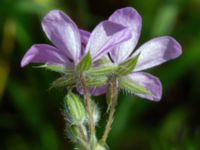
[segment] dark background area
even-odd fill
[[[183,48],[183,55],[177,59],[150,70],[147,70],[160,78],[163,84],[163,99],[158,103],[152,102],[138,98],[123,92],[120,95],[114,125],[108,142],[112,150],[200,150],[200,41],[200,0],[94,0],[0,0],[0,150],[63,150],[72,149],[72,143],[66,138],[65,125],[62,114],[62,110],[63,98],[66,93],[65,89],[57,89],[49,90],[51,82],[59,76],[58,74],[29,66],[25,68],[20,68],[20,61],[24,54],[33,43],[50,43],[41,29],[41,19],[49,10],[56,9],[60,9],[66,12],[77,24],[81,28],[91,31],[99,21],[105,20],[117,9],[127,6],[131,6],[138,10],[143,19],[143,25],[139,45],[154,37],[164,35],[168,35],[172,36],[180,42]],[[106,105],[104,96],[95,100],[100,105],[102,113],[102,121],[97,128],[100,134],[106,117],[105,109]]]

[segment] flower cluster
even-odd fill
[[[73,125],[78,126],[77,130],[82,129],[79,127],[84,127],[82,132],[85,133],[81,137],[88,138],[86,132],[85,122],[89,122],[88,128],[90,128],[92,135],[94,126],[91,122],[95,120],[93,113],[97,107],[95,104],[90,104],[89,101],[85,104],[79,103],[78,97],[71,92],[75,88],[79,93],[84,95],[85,99],[89,100],[89,95],[100,95],[106,93],[111,101],[109,104],[109,109],[111,109],[111,114],[110,118],[112,119],[112,114],[115,104],[116,95],[119,89],[125,90],[138,96],[149,100],[158,101],[161,99],[162,91],[162,86],[160,80],[156,77],[148,73],[143,72],[143,70],[159,65],[169,60],[177,58],[182,52],[180,44],[173,38],[169,36],[165,36],[154,38],[142,45],[134,51],[135,48],[140,36],[142,24],[142,19],[138,12],[134,9],[130,7],[126,7],[115,11],[108,19],[99,23],[91,33],[82,29],[79,29],[72,19],[61,11],[57,10],[50,11],[42,20],[42,28],[48,38],[53,44],[54,46],[46,44],[34,44],[27,52],[24,56],[21,62],[21,68],[31,63],[43,63],[42,67],[58,72],[62,74],[60,78],[53,82],[53,87],[62,86],[67,87],[70,92],[65,98],[68,112],[68,118]],[[111,124],[108,119],[108,124],[103,141],[104,143]],[[92,137],[93,141],[90,147],[94,147],[95,139]],[[86,118],[84,115],[86,110],[88,114]],[[85,105],[87,105],[87,109],[85,110]],[[81,140],[83,144],[84,146],[84,140]],[[71,110],[74,106],[75,110]]]

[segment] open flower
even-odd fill
[[[48,65],[55,65],[73,68],[78,65],[87,52],[90,51],[91,57],[93,62],[98,60],[105,55],[112,49],[117,45],[131,38],[131,34],[127,28],[123,26],[110,21],[104,21],[98,24],[90,35],[87,31],[78,29],[77,25],[72,21],[70,17],[65,14],[61,11],[57,10],[53,10],[48,13],[42,20],[42,28],[49,39],[55,45],[53,46],[46,44],[34,44],[27,52],[24,56],[21,62],[21,68],[31,63],[44,63]]]
[[[180,44],[176,40],[171,37],[167,36],[158,37],[151,40],[145,43],[132,53],[134,48],[135,48],[140,36],[142,23],[142,19],[136,10],[130,7],[126,7],[116,11],[110,16],[108,20],[122,25],[129,28],[132,34],[132,38],[127,41],[114,48],[109,54],[111,59],[113,63],[118,64],[118,65],[134,57],[139,56],[136,64],[132,72],[127,75],[120,77],[119,81],[125,82],[129,84],[133,84],[133,87],[142,87],[149,92],[145,93],[141,93],[133,90],[135,94],[143,98],[151,100],[158,101],[161,99],[162,91],[162,86],[160,80],[156,77],[148,73],[142,72],[141,71],[161,64],[167,61],[175,58],[179,56],[182,52]]]

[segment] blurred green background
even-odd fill
[[[64,11],[82,28],[91,31],[98,22],[104,20],[116,9],[127,6],[131,6],[138,10],[143,19],[143,27],[139,45],[155,36],[170,35],[176,38],[181,44],[183,48],[183,55],[179,58],[148,71],[160,78],[163,84],[163,98],[159,103],[155,103],[132,96],[122,92],[120,95],[114,125],[108,142],[112,150],[200,150],[200,55],[200,0],[94,0],[0,0],[0,150],[68,150],[72,149],[72,143],[66,138],[65,129],[65,124],[62,114],[62,110],[63,98],[66,92],[64,89],[57,89],[49,90],[50,83],[59,76],[58,74],[29,66],[24,69],[20,68],[20,60],[29,47],[35,43],[50,43],[43,32],[40,23],[43,16],[51,9],[60,9]],[[106,117],[104,96],[95,100],[101,107],[103,120],[98,127],[98,131],[100,134]]]

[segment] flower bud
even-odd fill
[[[65,96],[64,101],[64,109],[67,119],[71,124],[72,125],[80,125],[84,123],[86,119],[86,115],[84,106],[82,102],[81,101],[78,96],[71,92],[67,92],[69,93]]]
[[[68,136],[73,142],[77,142],[78,137],[80,137],[80,135],[79,128],[75,125],[71,125],[73,126],[68,126],[67,129]]]

